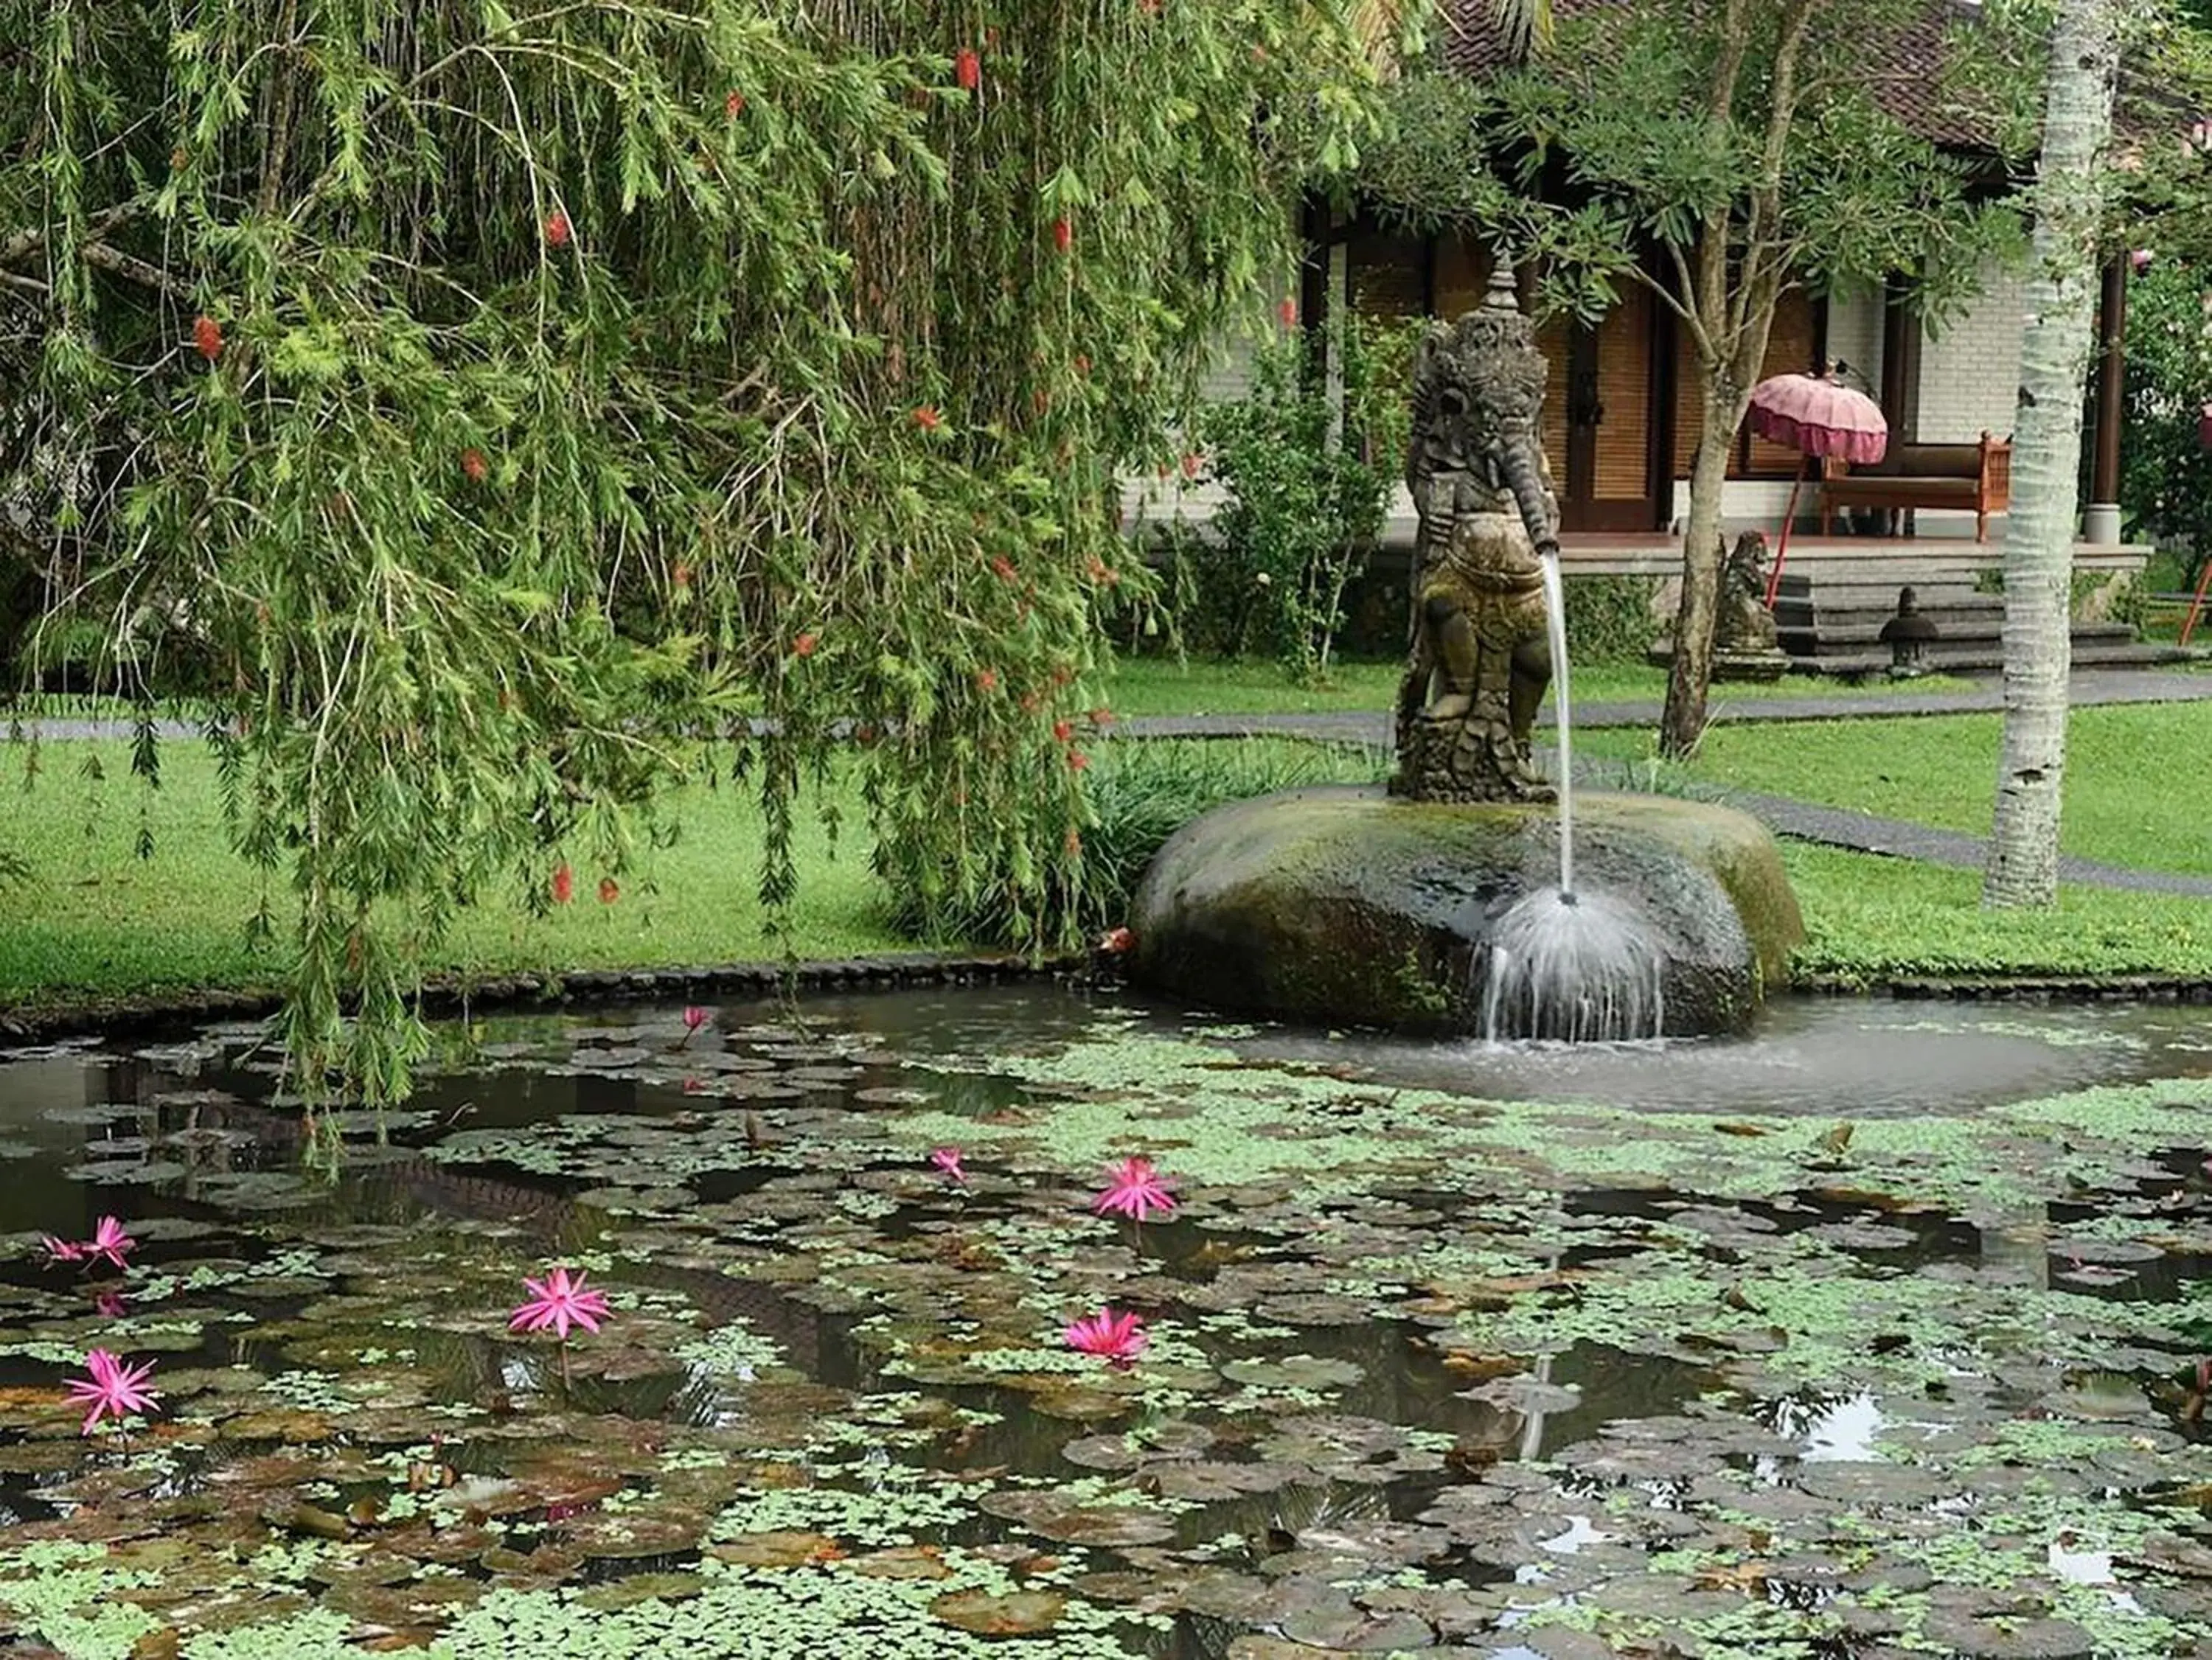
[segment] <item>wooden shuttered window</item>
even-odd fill
[[[1759,378],[1819,369],[1824,323],[1820,303],[1801,290],[1791,290],[1778,301]],[[1673,475],[1679,479],[1690,476],[1698,440],[1702,414],[1698,364],[1686,325],[1676,320],[1676,373],[1674,407]],[[1728,470],[1730,477],[1788,477],[1796,470],[1802,459],[1795,449],[1754,437],[1747,427],[1738,433]]]

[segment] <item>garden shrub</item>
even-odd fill
[[[1291,789],[1324,784],[1374,782],[1388,771],[1389,757],[1364,748],[1286,739],[1231,741],[1144,739],[1117,742],[1103,750],[1091,793],[1096,821],[1080,839],[1085,878],[1079,888],[1064,890],[1053,922],[1063,934],[1078,929],[1091,936],[1125,922],[1144,872],[1158,850],[1178,828],[1217,805]],[[957,918],[949,937],[991,943],[1019,943],[1024,933],[1012,895],[1000,900],[987,895]],[[923,919],[909,912],[901,922],[912,925]]]
[[[2192,587],[2206,556],[2212,555],[2212,456],[2199,441],[2199,416],[2212,392],[2212,320],[2206,316],[2200,273],[2179,261],[2155,263],[2131,282],[2126,326],[2127,368],[2121,500],[2133,534],[2183,551],[2180,587]]]
[[[1564,584],[1570,660],[1576,664],[1642,663],[1658,631],[1651,611],[1658,581],[1648,576],[1617,575],[1568,576]]]
[[[1336,322],[1323,337],[1289,336],[1261,347],[1253,385],[1244,398],[1206,406],[1197,429],[1205,445],[1204,472],[1229,493],[1212,524],[1217,543],[1191,560],[1190,598],[1206,638],[1228,656],[1261,651],[1278,657],[1296,678],[1310,682],[1324,677],[1344,619],[1344,591],[1379,536],[1403,466],[1409,415],[1406,387],[1412,347],[1421,325],[1357,318]]]

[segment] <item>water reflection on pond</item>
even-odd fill
[[[720,1010],[695,1034],[673,1008],[493,1023],[453,1046],[404,1113],[330,1115],[311,1150],[276,1056],[246,1027],[117,1051],[77,1045],[0,1057],[0,1621],[66,1654],[322,1654],[389,1642],[522,1658],[683,1641],[703,1655],[1037,1653],[1284,1660],[1324,1652],[1814,1654],[2189,1653],[2212,1609],[2211,1469],[2200,1434],[2212,1245],[2212,1050],[2194,1010],[1794,1003],[1749,1042],[1588,1051],[1490,1050],[1234,1027],[1036,988],[874,996]],[[58,1387],[94,1346],[156,1365],[164,1413],[126,1434],[82,1437]],[[615,1304],[605,1330],[561,1343],[507,1330],[523,1274],[580,1265]],[[1138,1227],[1090,1209],[1105,1161],[1139,1152],[1179,1179],[1176,1216]],[[1068,1351],[1059,1328],[1106,1306],[1143,1313],[1151,1346],[1126,1370]],[[141,1240],[125,1275],[46,1263],[38,1236],[82,1238],[112,1213]],[[926,1154],[959,1145],[969,1179],[948,1182]]]

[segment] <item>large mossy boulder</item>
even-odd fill
[[[1395,800],[1379,788],[1322,787],[1227,804],[1183,827],[1157,855],[1135,899],[1131,976],[1139,984],[1211,1005],[1301,1021],[1461,1033],[1484,1030],[1484,994],[1497,925],[1526,894],[1557,884],[1559,847],[1557,810],[1548,806],[1444,804]],[[1784,984],[1789,953],[1804,937],[1801,913],[1770,834],[1753,819],[1725,807],[1673,798],[1616,794],[1577,795],[1576,888],[1637,912],[1656,944],[1667,1035],[1741,1030],[1766,993]]]

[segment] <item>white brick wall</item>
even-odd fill
[[[1881,384],[1884,294],[1880,288],[1838,293],[1831,296],[1826,335],[1826,355],[1849,365],[1850,383],[1877,396]]]
[[[1917,433],[1923,442],[1967,442],[1976,440],[1985,429],[2000,439],[2010,435],[2014,423],[2025,308],[2024,276],[1993,265],[1984,275],[1983,289],[1965,313],[1939,333],[1929,333],[1923,344]]]

